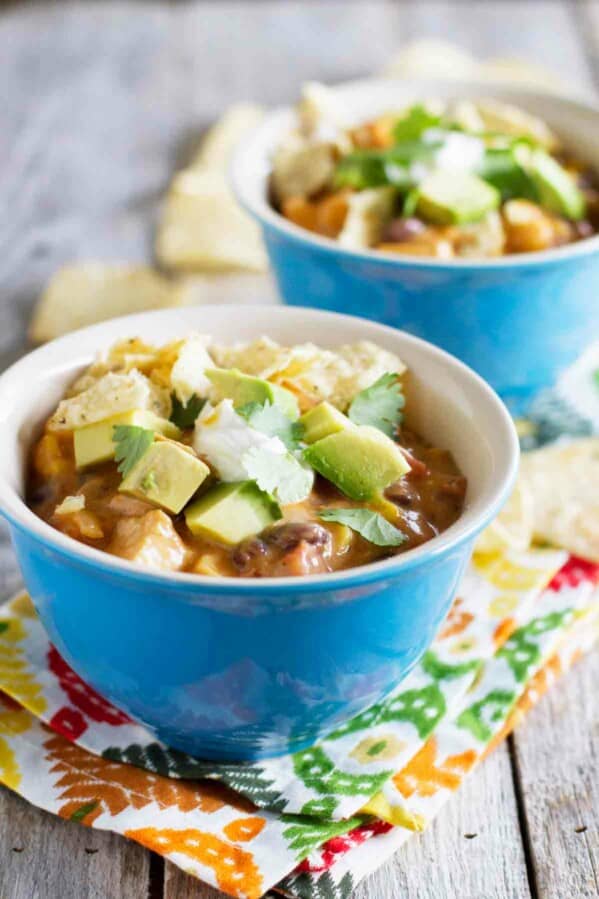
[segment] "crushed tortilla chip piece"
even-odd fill
[[[249,374],[270,380],[292,391],[297,397],[303,411],[325,399],[344,411],[356,393],[370,386],[383,374],[390,371],[400,374],[405,371],[405,366],[397,356],[368,341],[362,341],[349,345],[344,345],[333,350],[326,350],[309,343],[288,347],[282,346],[265,336],[249,343],[230,346],[211,346],[211,353],[220,367],[235,367]]]

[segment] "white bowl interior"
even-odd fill
[[[35,432],[60,399],[68,383],[101,351],[119,339],[135,335],[160,344],[195,330],[212,335],[218,342],[246,341],[265,334],[286,345],[309,341],[327,347],[368,339],[398,354],[410,369],[410,385],[408,397],[410,423],[437,446],[450,449],[468,480],[466,513],[436,541],[443,541],[480,527],[481,519],[503,499],[517,468],[518,446],[513,424],[502,402],[479,377],[457,360],[429,344],[396,330],[360,319],[307,309],[264,306],[203,306],[176,311],[158,312],[117,319],[57,340],[26,356],[0,377],[0,510],[46,539],[87,556],[90,552],[119,567],[129,564],[76,543],[38,519],[23,503],[25,460]],[[422,552],[418,548],[400,558]]]
[[[334,86],[344,118],[350,126],[424,99],[454,100],[492,98],[514,104],[546,121],[575,155],[599,171],[599,109],[589,104],[558,96],[498,85],[425,80],[365,79]],[[268,183],[273,153],[282,140],[298,123],[294,108],[284,108],[275,111],[245,140],[233,159],[231,173],[234,189],[241,202],[259,218],[314,243],[339,247],[334,241],[310,233],[287,221],[272,208],[268,198]],[[492,264],[520,264],[529,260],[548,259],[548,252],[525,254],[500,260],[491,260]],[[559,254],[599,246],[599,235],[584,241],[555,250]],[[435,260],[400,259],[414,265],[435,265]],[[451,265],[471,265],[472,262],[456,260]],[[477,265],[485,264],[485,260],[476,260]]]

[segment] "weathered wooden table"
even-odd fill
[[[378,70],[402,42],[425,35],[447,38],[480,55],[532,56],[584,91],[599,87],[599,8],[596,4],[524,0],[509,2],[340,2],[271,0],[183,3],[107,2],[7,4],[0,17],[0,370],[25,350],[25,328],[33,300],[54,268],[75,258],[147,259],[152,226],[161,191],[192,139],[227,103],[248,98],[271,104],[294,99],[301,80],[337,80]],[[585,659],[531,714],[525,725],[474,774],[427,834],[414,840],[356,891],[356,899],[581,899],[599,895],[599,656]],[[54,819],[0,788],[0,899],[216,899],[220,894],[198,884],[161,859],[120,838]],[[6,597],[21,583],[4,529],[0,546],[0,598]]]

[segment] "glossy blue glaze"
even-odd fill
[[[535,392],[554,383],[559,372],[573,362],[590,341],[599,337],[599,252],[538,254],[538,258],[525,264],[506,265],[504,261],[465,265],[433,263],[338,251],[333,242],[314,242],[289,227],[279,228],[260,218],[269,255],[283,298],[288,304],[318,308],[366,317],[400,328],[438,345],[474,368],[506,401],[514,412],[520,412]]]
[[[103,695],[144,723],[165,743],[199,757],[222,759],[252,759],[301,749],[384,696],[422,655],[447,611],[471,550],[473,534],[458,544],[415,561],[397,571],[367,567],[340,586],[333,575],[327,583],[311,587],[309,580],[293,581],[274,590],[244,582],[242,590],[215,582],[214,588],[189,582],[159,582],[140,570],[120,571],[54,545],[11,521],[11,532],[25,582],[51,639],[72,667]]]

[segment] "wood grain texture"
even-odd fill
[[[527,825],[529,845],[539,899],[588,899],[599,895],[599,704],[597,688],[599,681],[599,652],[595,651],[549,692],[513,736],[519,783]]]
[[[410,840],[390,862],[363,882],[355,892],[355,899],[453,899],[528,899],[530,894],[518,819],[517,805],[512,781],[509,753],[506,745],[502,745],[468,779],[443,810],[427,832]]]
[[[42,812],[0,786],[0,898],[5,899],[143,899],[147,898],[149,886],[149,854],[139,846],[110,833],[89,829]]]

